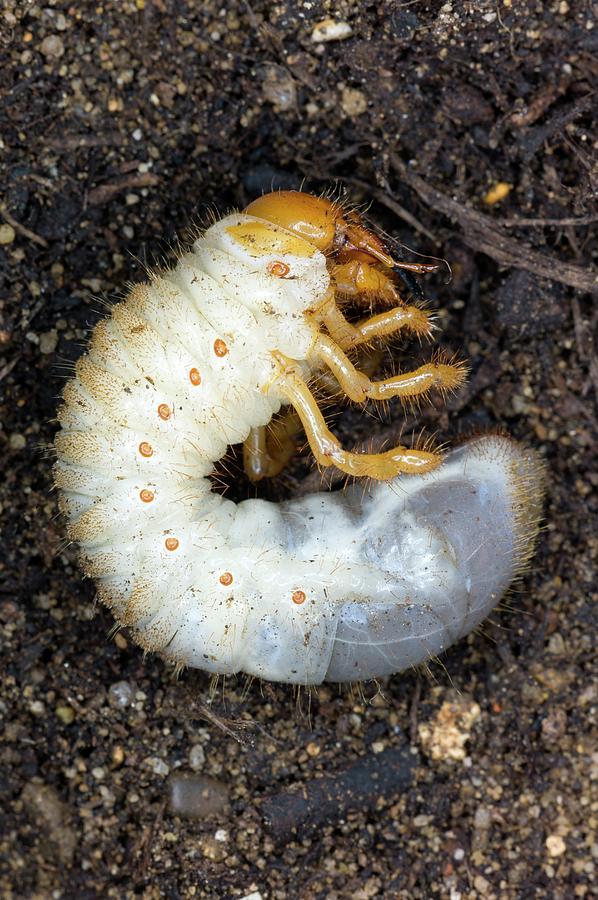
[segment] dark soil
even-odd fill
[[[596,108],[598,9],[585,0],[504,0],[306,3],[121,0],[117,3],[4,0],[2,27],[0,360],[3,540],[0,549],[0,614],[3,629],[0,890],[1,897],[130,897],[395,898],[568,898],[593,896],[597,801],[589,783],[596,760],[595,624],[598,472],[596,465],[598,367],[592,341],[598,318],[591,289],[596,283]],[[303,184],[313,190],[345,185],[352,200],[371,204],[370,219],[416,252],[449,260],[452,282],[441,272],[425,280],[426,296],[441,310],[442,344],[471,360],[471,379],[463,393],[411,420],[449,440],[468,430],[499,426],[540,451],[548,467],[546,525],[532,569],[509,605],[484,630],[453,648],[431,673],[408,673],[352,693],[327,686],[309,697],[279,686],[227,682],[210,701],[208,676],[194,670],[176,679],[158,659],[144,656],[122,633],[110,638],[111,615],[94,605],[94,587],[81,579],[51,492],[52,421],[63,375],[102,312],[98,297],[112,298],[151,263],[173,259],[175,242],[210,210],[241,206],[265,189]],[[354,444],[402,422],[398,406],[381,423],[354,412],[340,412],[334,424]],[[328,15],[352,27],[345,40],[314,43],[313,27]],[[306,461],[262,495],[298,492],[310,470]],[[283,796],[294,789],[304,806]]]

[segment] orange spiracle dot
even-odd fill
[[[233,575],[229,572],[225,572],[220,576],[219,580],[222,585],[227,586],[231,585],[233,581]]]
[[[148,503],[154,500],[155,495],[151,490],[147,489],[142,489],[139,495],[142,502]]]
[[[179,546],[179,540],[174,537],[170,537],[165,540],[165,546],[167,550],[171,551],[175,551]]]
[[[148,458],[152,456],[154,451],[150,444],[144,441],[139,444],[139,453],[144,457]]]
[[[163,403],[158,406],[158,414],[161,419],[165,421],[169,419],[171,415],[171,409],[167,404]]]
[[[190,368],[189,375],[189,379],[191,383],[195,386],[199,386],[201,383],[201,376],[197,368]]]
[[[228,348],[225,342],[219,338],[214,342],[214,351],[216,356],[220,357],[224,357],[228,352]]]
[[[292,595],[292,600],[294,604],[300,605],[304,603],[306,599],[306,595],[304,591],[300,590],[295,590]]]
[[[281,261],[276,261],[269,264],[267,268],[267,272],[272,276],[280,278],[284,278],[288,276],[290,272],[290,267],[285,263]]]

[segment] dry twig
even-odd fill
[[[125,190],[132,190],[155,185],[159,183],[159,177],[151,173],[139,173],[137,174],[128,176],[112,183],[104,184],[90,190],[87,196],[88,203],[92,205],[99,205],[107,202],[120,193]]]
[[[411,785],[418,760],[407,748],[390,748],[377,755],[367,755],[335,775],[328,775],[308,781],[301,791],[287,791],[264,798],[261,807],[266,827],[274,839],[281,842],[302,838],[316,832],[325,824],[337,822],[353,810],[376,810],[382,802],[390,803],[407,790]]]
[[[499,225],[490,217],[464,205],[429,185],[425,180],[414,173],[398,156],[390,154],[391,165],[404,182],[413,188],[426,205],[457,222],[463,230],[462,238],[473,250],[484,253],[500,264],[526,270],[540,276],[561,282],[583,291],[598,292],[598,274],[595,270],[549,257],[534,250],[519,239],[509,237]]]
[[[3,204],[0,208],[0,213],[7,223],[12,226],[14,230],[18,232],[40,246],[46,248],[49,246],[47,241],[42,236],[38,235],[20,223],[10,214]]]

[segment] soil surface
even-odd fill
[[[0,385],[2,458],[0,574],[2,641],[2,686],[0,895],[7,898],[424,898],[591,898],[596,861],[596,711],[595,628],[598,471],[596,465],[598,366],[591,338],[596,332],[596,134],[598,8],[585,0],[438,2],[308,2],[121,0],[117,3],[4,0],[1,30]],[[111,616],[94,604],[94,588],[77,569],[75,548],[66,546],[51,484],[53,420],[62,383],[107,301],[150,265],[174,260],[177,241],[216,211],[243,205],[266,189],[303,185],[314,191],[345,188],[351,201],[370,205],[370,219],[415,253],[451,263],[422,282],[430,304],[439,309],[440,345],[471,360],[470,383],[458,396],[408,415],[408,431],[424,427],[448,442],[473,429],[502,428],[539,450],[548,465],[546,524],[532,568],[518,591],[483,630],[456,646],[427,672],[411,672],[351,691],[328,686],[310,694],[275,685],[228,681],[211,694],[209,677],[194,670],[179,677],[134,646],[125,632],[111,636]],[[336,409],[333,424],[350,444],[398,430],[405,417],[401,406],[391,406],[379,420],[354,409]],[[261,497],[290,496],[314,478],[306,456],[282,478],[259,489]],[[249,496],[251,490],[232,457],[231,496]]]

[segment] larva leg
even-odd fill
[[[427,337],[431,336],[432,328],[430,317],[424,310],[413,306],[403,306],[394,308],[384,312],[364,319],[354,325],[359,334],[359,339],[355,342],[358,344],[394,333],[404,328],[408,329],[418,335]]]
[[[394,282],[383,272],[379,270],[373,265],[356,259],[337,266],[332,271],[331,276],[338,292],[348,296],[356,297],[366,294],[375,294],[378,299],[397,304],[402,301]]]
[[[282,471],[295,453],[296,447],[293,439],[295,434],[301,429],[301,422],[295,411],[292,410],[265,426],[259,426],[251,429],[249,436],[244,443],[243,450],[243,457],[245,473],[251,481],[255,482],[267,477],[274,477]]]
[[[304,428],[311,449],[318,463],[326,467],[333,465],[349,475],[360,477],[365,476],[380,480],[386,480],[394,477],[401,472],[411,474],[427,472],[437,467],[441,461],[441,455],[435,452],[409,449],[400,446],[381,454],[360,454],[345,450],[337,439],[326,426],[324,419],[315,399],[304,381],[292,368],[287,365],[287,359],[276,353],[282,371],[276,381],[276,386],[296,411]]]
[[[384,400],[394,397],[412,397],[425,394],[433,387],[448,390],[456,389],[464,380],[467,371],[463,365],[440,362],[428,363],[413,371],[376,382],[371,381],[368,376],[356,369],[341,348],[327,335],[317,335],[311,353],[331,370],[342,388],[350,399],[355,402],[363,402],[367,399]]]
[[[339,393],[343,392],[338,381],[330,369],[326,368],[322,368],[316,375],[312,383],[317,390],[318,396],[323,395],[327,397],[338,397]],[[368,347],[366,348],[361,348],[358,357],[358,366],[359,371],[369,376],[373,376],[380,364],[384,356],[384,352],[378,348]]]
[[[356,324],[349,323],[337,305],[333,297],[328,297],[317,313],[317,319],[322,322],[337,345],[343,349],[349,349],[372,339],[385,336],[406,329],[420,336],[431,337],[432,328],[430,317],[424,310],[413,306],[398,306],[380,314],[367,318]]]
[[[249,434],[243,445],[243,462],[245,472],[249,479],[254,482],[271,475],[271,458],[268,454],[266,440],[266,426],[252,427]]]

